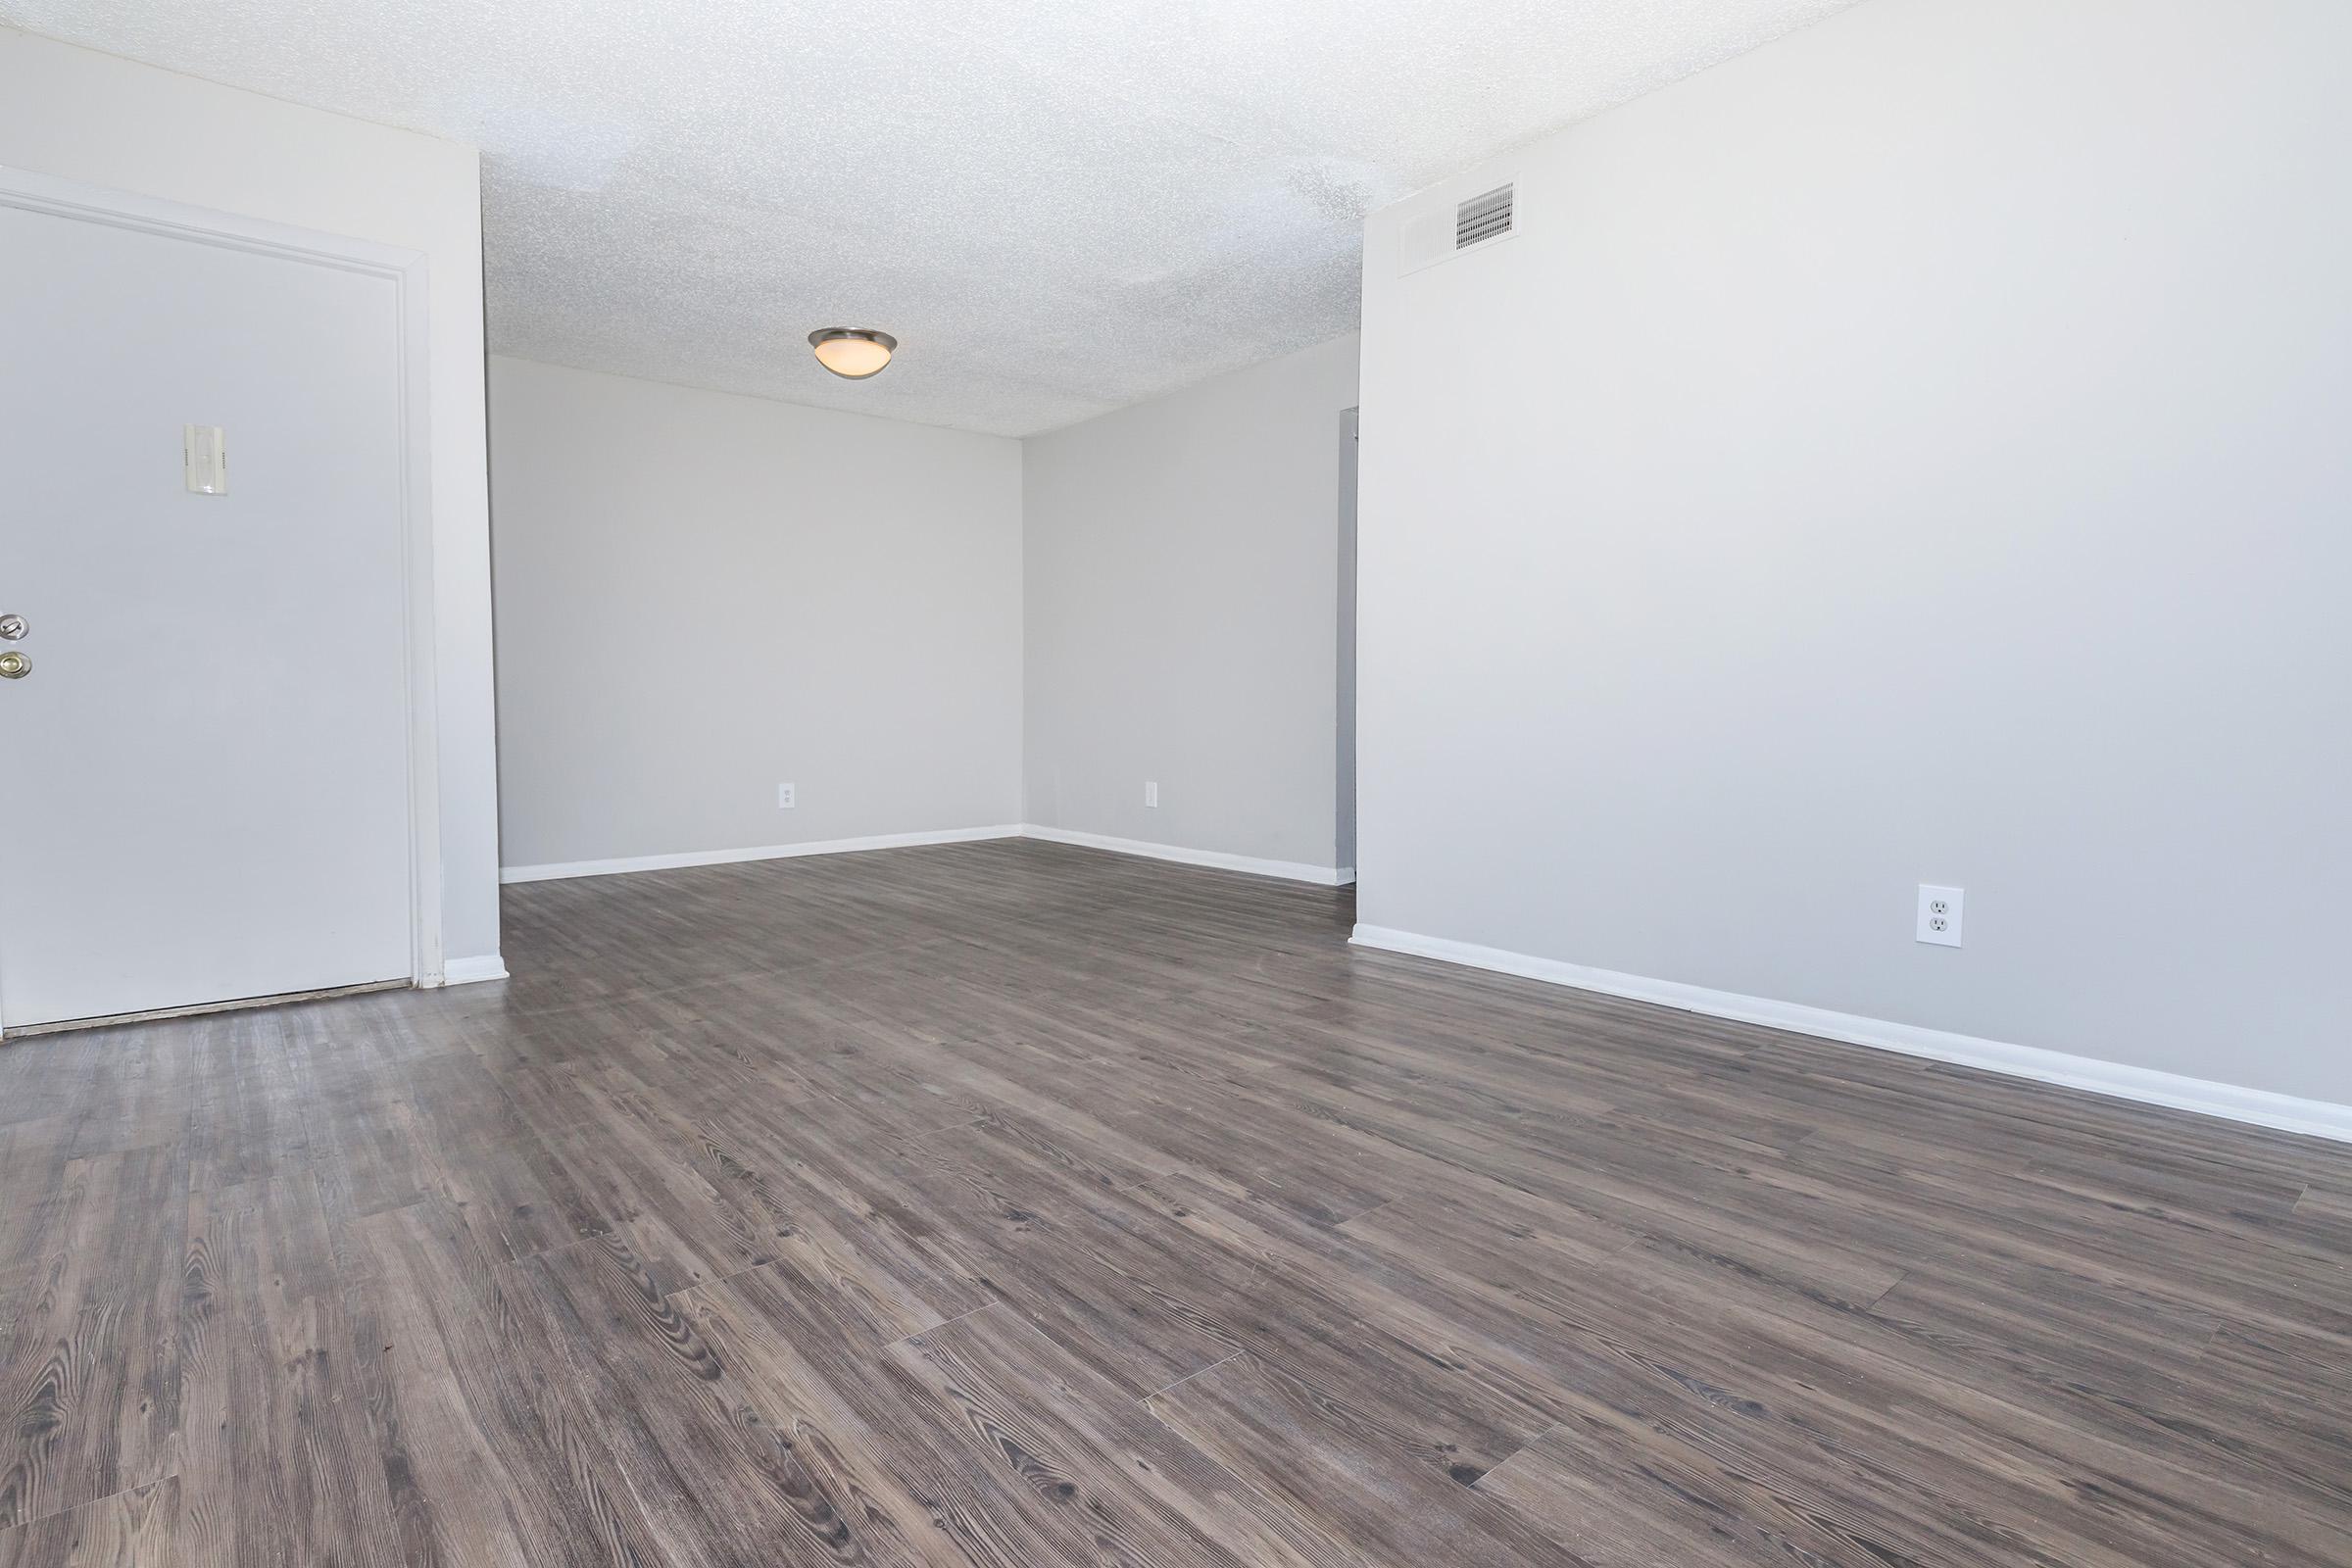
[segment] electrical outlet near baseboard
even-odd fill
[[[777,805],[779,808],[796,808],[796,786],[788,781],[777,785]]]
[[[1158,784],[1154,781],[1147,781],[1144,786],[1144,805],[1148,808],[1157,808],[1159,804],[1158,793]]]
[[[1916,939],[1919,943],[1958,948],[1963,946],[1963,915],[1964,890],[1958,887],[1922,885],[1918,889]]]

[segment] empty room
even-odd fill
[[[2352,100],[2344,0],[0,0],[0,1568],[2352,1568]]]

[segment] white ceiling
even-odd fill
[[[0,16],[27,29],[305,104],[475,143],[483,149],[489,327],[495,352],[1002,434],[1034,434],[1352,329],[1362,215],[1483,157],[1699,70],[1853,3],[1849,0],[3,0]],[[808,353],[806,332],[831,324],[881,326],[903,340],[898,364],[865,383],[832,379]]]

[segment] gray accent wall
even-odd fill
[[[2333,0],[1876,0],[1471,172],[1369,220],[1363,324],[1358,918],[1395,931],[2315,1099],[2352,1102],[2352,202],[2346,199],[2352,8]],[[1399,223],[1515,176],[1522,233],[1399,276]],[[1917,884],[1966,887],[1965,949],[1914,942]]]
[[[490,377],[503,861],[520,867],[1015,824],[1020,814],[1021,455],[1016,441],[494,357]],[[795,784],[796,806],[778,808],[777,785]]]
[[[1356,402],[1356,340],[1352,335],[1024,442],[1027,821],[1049,827],[1326,869],[1336,866],[1342,413]],[[1159,785],[1159,807],[1145,806],[1145,783]]]

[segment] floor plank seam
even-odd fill
[[[743,1267],[694,1281],[690,1284],[679,1286],[662,1294],[661,1298],[664,1302],[701,1291],[720,1286],[772,1266],[776,1259],[769,1256],[748,1264]]]
[[[1895,1278],[1861,1306],[1860,1310],[1867,1314],[1875,1314],[1877,1308],[1910,1277],[1910,1271],[1906,1269],[1898,1272]]]
[[[1002,1299],[992,1296],[990,1299],[952,1316],[885,1343],[879,1348],[885,1352],[912,1341],[941,1331],[975,1314],[1003,1304]]]
[[[1560,1421],[1555,1422],[1532,1434],[1509,1453],[1490,1466],[1468,1485],[1473,1489],[1493,1494],[1492,1489],[1485,1484],[1499,1472],[1524,1458],[1536,1463],[1536,1449],[1548,1438],[1555,1434],[1567,1431],[1567,1423]]]
[[[912,1135],[906,1140],[908,1144],[919,1147],[927,1146],[929,1140],[950,1133],[958,1132],[983,1123],[989,1118],[985,1114],[975,1116],[968,1120],[944,1127],[929,1129]]]
[[[4,1544],[11,1534],[30,1529],[86,1508],[95,1508],[115,1500],[181,1478],[179,1467],[175,1464],[167,1471],[120,1488],[108,1494],[75,1501],[0,1527],[0,1544]]]
[[[1342,1219],[1328,1219],[1320,1222],[1324,1228],[1336,1231],[1354,1221],[1381,1211],[1396,1200],[1395,1197],[1384,1198]]]
[[[1156,1389],[1138,1396],[1138,1402],[1149,1407],[1150,1401],[1168,1393],[1183,1384],[1205,1373],[1235,1360],[1248,1353],[1246,1349],[1238,1348],[1228,1354],[1185,1374]]]
[[[1385,1199],[1365,1209],[1334,1223],[1331,1228],[1337,1231],[1345,1231],[1350,1226],[1359,1221],[1380,1213],[1396,1204],[1399,1200],[1394,1197]]]

